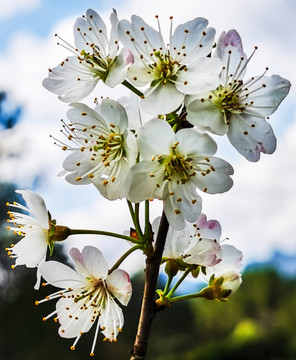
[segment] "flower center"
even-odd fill
[[[171,181],[175,177],[179,179],[183,185],[193,176],[195,176],[195,171],[193,170],[192,159],[187,158],[180,154],[176,150],[177,142],[172,148],[172,154],[168,156],[164,156],[157,160],[163,166],[164,170],[164,176],[163,180]]]
[[[240,98],[240,94],[243,83],[242,81],[238,81],[233,84],[231,83],[227,84],[225,87],[221,85],[216,90],[212,91],[212,95],[209,96],[209,100],[217,107],[218,107],[224,116],[224,121],[228,126],[232,114],[238,114],[244,112],[247,104],[243,103]]]
[[[152,81],[151,86],[154,86],[160,83],[163,84],[170,83],[174,83],[177,79],[177,74],[180,69],[180,67],[179,63],[171,58],[169,54],[164,54],[159,51],[158,51],[154,53],[154,55],[156,59],[155,63],[149,65],[153,70],[153,72],[155,76],[155,80]]]
[[[102,56],[96,45],[92,44],[93,51],[92,55],[84,50],[81,53],[81,57],[79,56],[78,58],[80,62],[84,61],[91,66],[94,72],[95,76],[97,76],[104,81],[105,81],[109,73],[109,71],[111,67],[116,59],[117,58],[113,59],[107,56]]]
[[[100,135],[96,143],[93,147],[94,152],[100,152],[100,155],[102,159],[102,161],[106,167],[109,166],[111,161],[117,161],[126,156],[123,141],[123,135],[121,134],[115,133],[111,128],[111,131],[108,136]],[[112,128],[112,125],[109,126]]]

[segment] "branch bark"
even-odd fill
[[[132,353],[130,360],[145,360],[147,351],[149,335],[152,323],[157,311],[157,308],[155,302],[155,294],[161,260],[164,248],[166,238],[169,226],[166,216],[163,212],[153,251],[146,257],[145,281],[145,285],[140,317],[139,320],[138,329]]]

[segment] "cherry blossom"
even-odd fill
[[[119,42],[117,30],[119,21],[115,10],[111,13],[110,20],[112,27],[109,39],[107,32],[106,25],[99,15],[93,9],[88,9],[86,15],[77,19],[74,26],[74,37],[75,47],[63,41],[61,45],[68,48],[75,55],[68,57],[57,66],[49,70],[48,78],[43,80],[43,86],[48,90],[58,95],[61,100],[69,103],[80,100],[90,94],[97,84],[100,79],[109,87],[113,87],[123,82],[125,78],[127,69],[133,61],[133,57],[130,51],[124,48],[119,51]]]
[[[9,221],[12,225],[7,227],[17,235],[23,236],[23,238],[16,244],[6,249],[8,251],[8,255],[15,260],[15,265],[12,265],[13,268],[18,265],[26,265],[26,267],[33,268],[45,259],[49,242],[50,220],[49,214],[44,201],[41,196],[29,190],[18,190],[15,192],[21,194],[27,206],[21,204],[16,202],[6,204],[10,207],[16,208],[18,211],[8,211]]]
[[[170,224],[176,230],[184,229],[185,221],[194,222],[201,213],[201,197],[196,193],[196,189],[213,194],[228,191],[231,187],[233,170],[230,164],[223,160],[212,156],[216,151],[216,143],[206,134],[199,133],[193,129],[183,129],[175,133],[171,127],[166,121],[159,119],[153,119],[143,125],[138,136],[138,142],[139,150],[143,160],[132,167],[126,179],[127,198],[131,201],[136,203],[151,198],[164,199],[164,210]]]
[[[96,328],[90,355],[93,356],[99,330],[104,334],[106,340],[113,342],[117,340],[118,333],[122,331],[124,320],[121,308],[114,299],[126,306],[131,298],[132,290],[129,274],[119,268],[108,274],[108,265],[102,254],[97,248],[90,246],[85,246],[81,252],[75,248],[70,249],[70,254],[75,264],[77,271],[61,263],[54,261],[42,262],[39,267],[40,272],[46,283],[62,289],[48,296],[44,299],[36,302],[37,305],[45,301],[57,299],[56,310],[42,319],[45,321],[54,316],[55,321],[60,323],[59,336],[66,338],[75,338],[74,342],[70,349],[74,350],[76,345],[82,334],[88,332],[97,320]]]
[[[125,109],[118,103],[112,100],[104,99],[101,103],[93,109],[81,103],[73,103],[67,115],[72,124],[68,125],[64,124],[64,133],[71,142],[71,145],[62,144],[63,150],[68,150],[72,152],[65,160],[63,166],[67,173],[66,180],[73,184],[88,184],[92,183],[98,188],[102,195],[111,200],[124,197],[124,192],[123,183],[130,167],[135,164],[138,153],[137,143],[134,135],[128,128],[128,120]]]
[[[126,20],[120,21],[118,29],[120,39],[124,46],[132,51],[135,61],[130,67],[127,75],[130,81],[136,86],[149,86],[141,103],[144,111],[153,115],[170,113],[178,108],[182,103],[186,94],[194,94],[215,89],[219,83],[219,77],[222,67],[220,59],[207,57],[212,49],[215,33],[214,28],[208,28],[208,21],[203,18],[196,18],[177,27],[173,34],[171,23],[169,46],[165,44],[158,21],[158,31],[149,26],[141,17],[133,15],[130,22]]]
[[[243,80],[248,63],[254,55],[256,48],[249,58],[245,55],[239,34],[234,29],[227,32],[223,32],[219,38],[214,56],[220,59],[223,63],[223,70],[220,76],[220,84],[216,89],[197,96],[189,96],[186,100],[187,118],[190,123],[197,126],[201,129],[220,135],[227,134],[230,143],[249,161],[258,161],[261,153],[272,154],[276,149],[276,140],[271,125],[266,121],[266,117],[274,113],[289,91],[291,85],[289,81],[277,75],[265,76],[267,69],[262,75],[253,77],[247,80]]]
[[[206,215],[202,214],[201,213],[197,220],[193,223],[186,222],[184,229],[177,231],[170,226],[167,236],[163,254],[163,258],[181,260],[186,264],[193,264],[207,267],[208,266],[213,266],[219,263],[221,260],[218,256],[218,252],[220,255],[220,248],[219,241],[221,233],[221,228],[219,222],[214,220],[207,221]]]

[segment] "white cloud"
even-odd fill
[[[41,3],[41,0],[11,0],[7,1],[3,0],[0,3],[0,18],[9,18],[15,15],[24,11],[30,11],[35,9],[39,7]]]

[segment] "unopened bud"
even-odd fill
[[[174,277],[177,273],[179,269],[179,267],[175,260],[171,259],[166,260],[165,271],[168,276]]]

